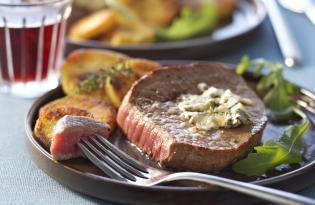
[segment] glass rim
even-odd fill
[[[73,0],[42,0],[44,1],[34,2],[28,2],[12,3],[1,3],[0,1],[0,6],[14,7],[17,6],[23,6],[27,7],[32,6],[37,6],[53,4],[63,2],[70,2]]]

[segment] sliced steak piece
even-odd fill
[[[243,78],[235,74],[234,71],[221,64],[209,63],[196,63],[196,64],[172,66],[154,72],[142,78],[133,86],[125,97],[121,106],[118,112],[117,121],[120,126],[131,142],[138,146],[142,151],[158,162],[163,166],[180,170],[186,170],[202,172],[208,172],[217,171],[231,164],[248,153],[259,141],[267,121],[264,104],[255,93],[247,85]],[[254,104],[250,106],[245,106],[246,111],[250,116],[252,123],[247,125],[243,125],[233,128],[218,129],[207,131],[196,130],[194,126],[183,122],[180,116],[180,112],[178,108],[178,97],[182,94],[200,94],[197,85],[202,82],[209,86],[213,86],[224,90],[229,89],[235,94],[245,98],[249,98]]]
[[[56,160],[63,160],[78,157],[82,155],[76,144],[80,139],[93,134],[99,134],[104,137],[108,137],[109,127],[112,132],[116,125],[116,111],[114,107],[103,100],[99,98],[95,97],[80,95],[76,95],[74,96],[67,96],[50,102],[42,107],[39,112],[39,116],[36,122],[34,130],[34,137],[49,150],[51,151],[52,157]]]
[[[109,136],[110,128],[111,127],[107,124],[89,117],[64,115],[65,116],[58,120],[56,124],[53,129],[53,136],[50,149],[52,156],[55,160],[63,160],[77,157],[81,156],[81,152],[77,144],[80,140],[93,136],[95,133],[105,138]]]

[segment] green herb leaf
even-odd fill
[[[92,75],[88,77],[80,83],[80,87],[78,91],[79,93],[83,91],[86,92],[91,92],[97,90],[99,87],[99,76],[97,75]]]
[[[92,92],[97,90],[103,88],[107,78],[109,78],[108,77],[113,79],[118,75],[122,74],[123,75],[131,75],[133,72],[132,68],[128,66],[125,64],[119,64],[116,66],[114,66],[110,68],[104,69],[100,69],[98,73],[96,74],[92,74],[85,79],[81,82],[79,87],[77,93],[84,92]]]
[[[243,75],[250,67],[250,60],[249,56],[245,55],[241,58],[241,59],[240,63],[237,65],[236,69],[236,73],[240,75]]]
[[[269,117],[272,121],[287,121],[292,118],[298,109],[298,107],[295,102],[291,99],[298,94],[299,89],[293,84],[284,79],[282,72],[283,72],[283,65],[278,63],[272,63],[266,60],[262,59],[258,59],[251,61],[247,55],[242,57],[242,58],[236,69],[236,73],[242,75],[251,67],[255,67],[254,76],[258,77],[262,75],[263,69],[266,69],[267,73],[266,75],[262,76],[256,88],[258,92],[267,92],[264,98],[264,101],[270,112],[268,113]]]
[[[265,65],[265,60],[263,59],[256,59],[255,62],[255,68],[254,75],[255,77],[259,77],[260,76]]]
[[[298,163],[302,161],[302,154],[305,150],[304,144],[302,140],[303,135],[307,132],[310,126],[309,121],[305,120],[302,124],[290,126],[282,135],[278,141],[269,140],[264,143],[264,145],[255,147],[256,153],[251,153],[244,159],[234,164],[232,168],[235,172],[249,176],[260,176],[269,170],[273,169],[282,164],[291,164]]]

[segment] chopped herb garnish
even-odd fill
[[[303,135],[309,130],[310,124],[308,120],[305,120],[302,124],[290,126],[284,131],[279,140],[276,141],[272,140],[268,140],[261,146],[256,146],[254,149],[257,151],[255,153],[251,153],[244,159],[236,163],[232,167],[233,171],[248,176],[260,176],[269,170],[273,169],[282,164],[296,164],[302,162],[302,155],[305,151],[306,147],[302,140]]]
[[[97,74],[93,74],[89,76],[81,82],[77,92],[79,93],[82,92],[91,92],[95,91],[104,87],[107,78],[111,78],[113,81],[117,75],[131,75],[133,72],[132,68],[131,68],[125,64],[119,64],[116,66],[114,66],[110,68],[104,69],[100,69],[98,73]]]
[[[80,83],[80,87],[78,91],[78,92],[82,91],[86,92],[90,92],[94,91],[98,89],[100,84],[99,81],[99,76],[94,74],[90,76]]]
[[[283,65],[278,63],[272,63],[266,60],[262,59],[258,59],[251,61],[249,57],[245,55],[242,57],[241,62],[237,65],[236,72],[240,75],[244,74],[250,67],[254,67],[254,76],[258,77],[262,76],[256,88],[258,92],[267,92],[264,98],[264,101],[270,112],[269,111],[268,115],[271,120],[281,122],[291,120],[295,113],[301,116],[301,117],[305,117],[293,99],[294,96],[298,95],[299,90],[295,85],[284,79],[283,74]],[[267,70],[267,75],[262,75],[263,69]]]

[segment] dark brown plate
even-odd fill
[[[34,161],[40,168],[57,181],[75,190],[85,194],[106,200],[123,203],[134,204],[213,204],[251,204],[258,201],[258,200],[235,192],[207,187],[197,184],[192,185],[185,182],[181,182],[151,187],[142,187],[115,180],[109,178],[87,160],[82,158],[59,162],[54,161],[48,151],[34,138],[32,130],[38,117],[38,112],[41,106],[64,95],[60,87],[58,87],[36,100],[29,110],[25,124],[28,148],[31,156]],[[304,161],[298,165],[290,166],[282,166],[278,170],[272,171],[261,177],[257,178],[250,178],[239,175],[235,173],[228,168],[219,173],[218,175],[230,178],[273,187],[280,189],[294,192],[298,191],[315,182],[315,175],[311,172],[315,171],[315,132],[312,128],[304,138],[304,140],[309,149],[304,156]],[[110,141],[131,156],[139,160],[152,166],[158,166],[143,155],[129,143],[124,136],[120,135],[119,130],[111,136]],[[271,138],[276,139],[287,125],[276,125],[269,122],[263,134],[262,142]],[[250,85],[255,85],[256,82],[248,76],[246,79]],[[166,64],[183,63],[183,61],[162,61]]]
[[[256,30],[266,17],[266,12],[260,0],[238,0],[238,5],[231,21],[223,26],[215,30],[212,35],[188,40],[168,42],[159,42],[151,44],[147,44],[123,46],[115,46],[107,45],[98,41],[92,40],[81,42],[68,40],[68,52],[78,48],[99,48],[115,50],[126,54],[133,57],[139,57],[155,59],[183,59],[189,57],[190,59],[195,58],[199,59],[203,57],[213,55],[223,51],[225,49],[231,50],[230,49],[244,42],[248,36]],[[70,24],[76,19],[71,19]]]

